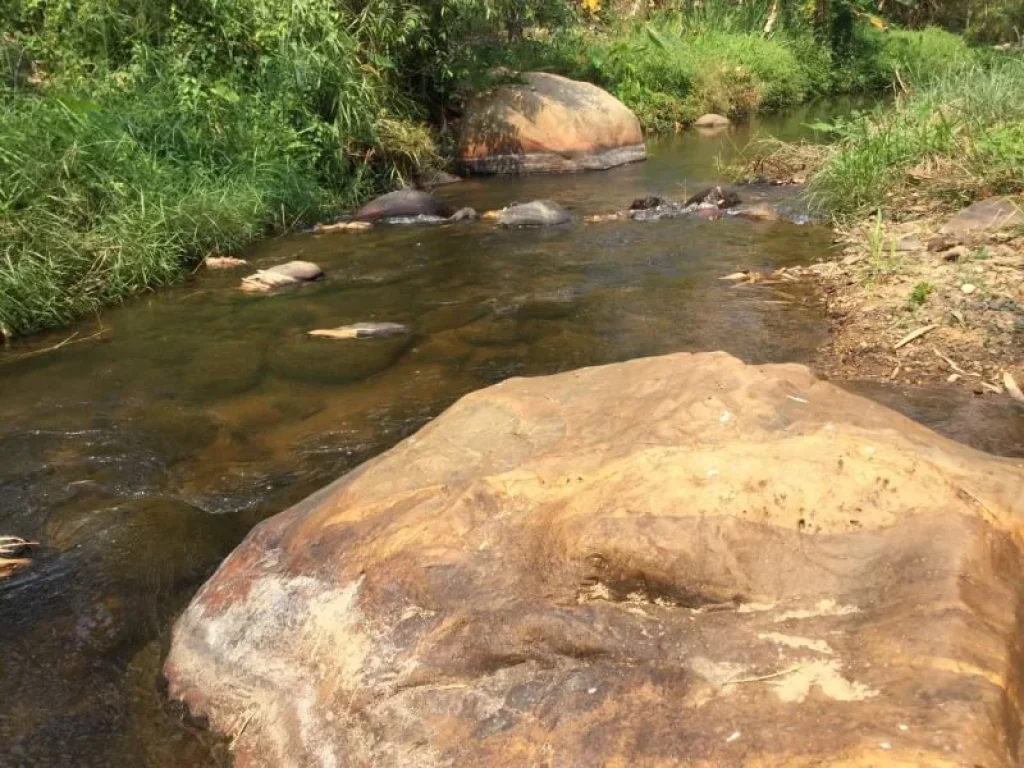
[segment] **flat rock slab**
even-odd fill
[[[996,197],[977,202],[962,210],[950,219],[940,230],[940,234],[958,237],[983,232],[990,232],[1018,227],[1024,224],[1024,213],[1019,205],[1008,199]]]
[[[605,169],[647,158],[643,135],[638,119],[622,102],[595,85],[547,73],[525,73],[521,83],[503,85],[470,99],[462,123],[457,163],[465,172],[490,174],[499,173],[564,172]]]
[[[362,322],[332,329],[320,329],[309,331],[307,335],[315,337],[344,340],[351,339],[381,338],[408,334],[409,330],[407,326],[395,323],[383,322]]]
[[[881,406],[817,379],[802,365],[748,366],[722,352],[651,358],[539,378],[510,380],[465,397],[415,435],[282,514],[257,526],[207,583],[176,624],[166,670],[171,693],[232,740],[237,766],[832,766],[1006,767],[1018,765],[1022,533],[1024,467],[953,443]]]

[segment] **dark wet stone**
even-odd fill
[[[354,216],[354,221],[366,221],[370,222],[381,221],[393,218],[409,218],[422,216],[448,218],[453,212],[450,206],[425,191],[410,189],[404,189],[382,195],[363,206]]]
[[[730,208],[739,205],[742,201],[738,193],[734,190],[717,186],[711,186],[700,190],[687,199],[684,206],[701,205],[713,205],[719,208]]]
[[[629,207],[629,211],[644,211],[654,209],[666,204],[665,199],[652,195],[635,199]]]

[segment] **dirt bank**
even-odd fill
[[[837,247],[829,267],[812,273],[820,283],[826,312],[831,322],[830,342],[818,353],[817,365],[828,374],[843,378],[886,379],[909,384],[922,384],[942,380],[983,394],[1004,392],[1011,376],[1016,382],[1024,382],[1024,236],[1010,228],[964,235],[941,234],[949,222],[934,216],[903,223],[869,222],[837,235]]]
[[[872,218],[850,228],[837,228],[833,249],[811,268],[782,270],[771,275],[747,275],[745,280],[770,285],[799,279],[815,281],[830,324],[830,339],[816,354],[814,365],[826,375],[846,379],[875,380],[915,385],[943,383],[970,389],[979,395],[1007,393],[1023,401],[1018,385],[1024,382],[1024,218],[1019,201],[991,197],[952,215],[934,210],[903,214],[904,222]]]

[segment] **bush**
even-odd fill
[[[688,25],[667,17],[592,37],[584,41],[587,66],[578,75],[587,76],[609,89],[635,111],[643,124],[652,129],[669,129],[678,123],[687,123],[704,113],[713,111],[738,116],[766,109],[776,109],[801,102],[811,96],[829,91],[828,52],[807,35],[790,37],[781,35],[769,39],[762,34],[713,30]]]

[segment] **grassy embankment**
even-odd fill
[[[709,110],[737,115],[779,107],[837,91],[884,87],[896,67],[939,66],[930,49],[904,46],[904,33],[882,33],[858,22],[840,46],[816,39],[807,20],[782,14],[766,36],[770,5],[705,2],[644,22],[582,23],[561,0],[509,4],[502,18],[489,0],[446,0],[442,2],[230,0],[226,2],[151,0],[142,3],[99,0],[47,5],[17,0],[0,11],[0,115],[0,335],[15,336],[58,325],[141,291],[178,280],[207,253],[231,251],[264,233],[316,218],[394,183],[437,158],[429,121],[476,74],[495,64],[548,69],[602,83],[635,109],[648,129],[667,129]],[[515,40],[526,22],[549,29],[513,45],[492,43],[505,31]],[[959,40],[946,35],[945,44],[961,52]]]
[[[948,70],[943,73],[910,81],[909,92],[901,95],[894,105],[833,126],[836,142],[826,150],[808,184],[813,200],[821,210],[847,220],[882,211],[882,215],[904,215],[911,206],[927,210],[958,207],[973,200],[995,194],[1024,192],[1024,61],[1022,55],[1005,55]]]

